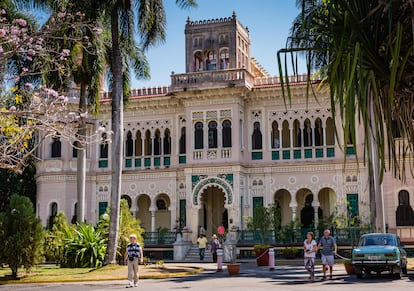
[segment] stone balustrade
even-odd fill
[[[171,74],[171,91],[182,91],[199,89],[206,88],[214,88],[237,87],[244,86],[252,89],[254,82],[254,77],[245,69],[228,69],[230,70],[210,71],[196,72],[192,73],[180,74]]]

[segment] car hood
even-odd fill
[[[362,246],[353,250],[353,254],[356,253],[363,253],[367,254],[371,253],[392,252],[396,251],[398,248],[394,246]]]

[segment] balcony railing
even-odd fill
[[[250,88],[252,88],[254,84],[254,77],[245,69],[227,69],[229,70],[209,71],[195,72],[191,73],[181,74],[171,74],[171,91],[174,92],[174,91],[191,90],[203,88],[212,88],[235,87],[244,86]]]
[[[270,244],[289,244],[294,243],[301,244],[306,238],[307,232],[312,231],[315,235],[316,238],[320,238],[323,234],[323,230],[311,228],[299,228],[295,229],[289,228],[284,228],[282,234],[282,235],[271,230],[267,231],[265,235],[265,243]],[[371,231],[369,228],[353,227],[347,227],[349,228],[333,229],[332,234],[335,238],[338,243],[353,244],[357,244],[359,239],[362,234],[368,233]],[[249,245],[262,243],[262,239],[260,231],[241,230],[239,233],[239,244],[245,244]]]
[[[175,242],[176,238],[176,232],[162,232],[156,231],[158,232],[144,232],[142,235],[144,239],[144,243],[146,246],[151,245],[171,245]]]

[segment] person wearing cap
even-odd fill
[[[133,286],[137,287],[139,276],[139,260],[142,264],[143,262],[143,252],[142,248],[138,242],[136,241],[137,237],[135,234],[131,234],[129,238],[130,242],[127,246],[124,258],[125,262],[128,266],[128,278],[129,284],[127,288],[133,287]]]
[[[334,255],[335,255],[337,251],[337,247],[336,240],[331,236],[330,235],[330,230],[326,229],[323,236],[320,240],[318,247],[319,250],[322,246],[322,255],[321,260],[322,258],[323,272],[323,280],[326,280],[326,272],[328,267],[326,266],[329,266],[330,273],[330,277],[328,278],[332,279],[332,275],[334,262]]]
[[[212,238],[209,244],[210,250],[213,256],[213,262],[216,263],[217,261],[217,248],[218,250],[221,246],[216,234],[213,234]]]
[[[304,242],[304,260],[305,268],[309,273],[309,279],[314,282],[314,268],[315,260],[317,249],[317,244],[315,240],[314,239],[314,233],[312,232],[308,232],[307,234],[307,238]]]

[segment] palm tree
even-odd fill
[[[107,254],[105,263],[115,263],[118,240],[122,166],[123,122],[123,100],[127,98],[129,94],[129,88],[127,83],[129,72],[125,65],[129,62],[122,54],[122,48],[128,48],[123,51],[133,53],[136,46],[134,42],[134,27],[137,27],[138,34],[142,42],[142,48],[146,49],[152,45],[156,45],[165,40],[166,17],[162,0],[137,0],[133,1],[129,0],[110,0],[108,1],[102,1],[102,9],[110,18],[111,42],[112,40],[110,69],[112,76],[111,84],[112,112],[111,128],[113,133],[112,138],[111,158],[112,164],[111,196],[110,201],[110,227],[108,241]],[[142,64],[138,55],[132,54],[130,59],[137,77],[147,76],[147,72],[143,70]],[[188,7],[197,5],[194,0],[176,0],[176,4],[181,7]]]
[[[280,56],[285,53],[302,52],[306,57],[309,76],[315,69],[322,79],[321,86],[330,87],[331,107],[333,116],[339,115],[342,119],[343,141],[350,139],[354,141],[359,119],[364,129],[364,142],[370,179],[371,211],[372,223],[378,225],[385,231],[381,187],[384,171],[391,169],[396,177],[404,179],[406,172],[406,158],[408,153],[412,153],[414,149],[414,127],[412,122],[414,105],[414,47],[414,4],[412,0],[385,1],[371,0],[362,1],[356,0],[297,0],[303,12],[295,19],[287,48],[278,52],[279,68],[282,69]],[[396,147],[397,132],[402,133],[402,148]],[[411,174],[413,170],[410,166]]]

